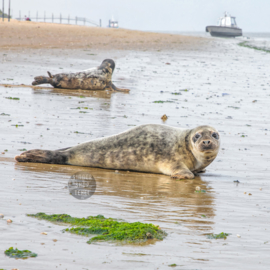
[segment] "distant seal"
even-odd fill
[[[161,125],[150,124],[139,126],[119,134],[86,142],[73,147],[53,151],[47,150],[33,150],[27,151],[14,158],[19,162],[34,162],[56,164],[60,164],[95,167],[110,169],[129,170],[144,172],[165,174],[177,179],[192,179],[196,173],[203,172],[206,167],[215,159],[218,153],[220,144],[219,135],[215,129],[209,126],[200,126],[193,129],[183,129]]]
[[[42,76],[38,76],[34,78],[32,85],[51,84],[55,88],[71,89],[94,90],[101,90],[124,91],[130,91],[127,89],[120,89],[115,86],[112,82],[112,75],[115,68],[115,62],[111,59],[105,59],[99,67],[88,69],[80,72],[74,73],[62,73],[53,75],[48,71],[49,77]]]

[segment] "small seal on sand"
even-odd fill
[[[73,147],[53,151],[47,150],[33,150],[27,151],[14,158],[19,162],[29,162],[72,165],[95,167],[120,170],[129,170],[153,173],[162,173],[176,179],[193,179],[195,173],[205,172],[204,170],[216,157],[218,153],[220,144],[219,135],[215,129],[209,126],[200,126],[193,129],[182,129],[163,125],[150,124],[139,126],[119,134],[86,142]]]
[[[92,90],[101,90],[124,91],[128,93],[129,89],[120,89],[115,86],[112,82],[112,75],[115,68],[115,62],[111,59],[105,59],[99,67],[88,69],[80,72],[74,73],[62,73],[53,75],[48,71],[49,77],[42,76],[38,76],[34,78],[32,85],[51,84],[55,88],[71,89]]]

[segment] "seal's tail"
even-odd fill
[[[59,164],[66,164],[67,160],[67,154],[60,151],[53,151],[47,150],[33,149],[35,150],[30,150],[22,153],[21,155],[15,156],[15,160],[19,162],[29,162],[40,163]]]
[[[41,76],[39,76],[35,77],[33,83],[32,81],[32,85],[48,84],[51,84],[52,83],[52,79],[53,77],[49,71],[48,72],[49,77]]]

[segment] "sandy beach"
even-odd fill
[[[203,38],[125,30],[23,22],[0,23],[0,97],[1,102],[0,113],[0,161],[1,179],[0,213],[5,215],[0,221],[1,238],[0,253],[0,268],[9,269],[122,269],[237,269],[242,270],[269,269],[270,236],[269,232],[270,214],[269,198],[270,126],[269,114],[270,94],[269,53],[238,46],[239,39]],[[60,149],[100,137],[112,135],[145,123],[163,124],[178,127],[190,128],[205,124],[213,126],[219,131],[221,138],[221,148],[218,157],[207,169],[206,173],[191,180],[176,181],[165,175],[151,174],[49,164],[15,163],[14,156],[31,149]],[[64,227],[25,216],[39,212],[54,214],[64,213],[79,217],[102,215],[131,222],[137,221],[157,224],[169,234],[163,241],[150,241],[144,244],[128,245],[103,242],[87,244],[88,237],[62,233]],[[54,74],[64,72],[73,72],[99,65],[104,58],[112,58],[117,62],[112,81],[119,87],[131,89],[129,93],[94,91],[56,90],[47,85],[37,88],[30,87],[33,77],[46,74],[48,70]],[[89,171],[96,179],[97,189],[94,195],[86,200],[79,200],[70,195],[67,186],[72,175],[79,171]],[[15,260],[4,255],[4,251],[11,246],[36,252],[38,257],[25,260]],[[208,239],[207,234],[229,233],[228,239]],[[207,192],[194,193],[198,186]],[[169,116],[166,122],[161,121],[162,114]],[[79,107],[86,107],[89,109],[75,109]],[[11,224],[7,223],[7,219],[13,220]]]
[[[43,48],[78,49],[92,49],[115,50],[159,50],[166,49],[170,50],[187,49],[206,45],[208,40],[198,37],[194,37],[157,33],[139,31],[123,29],[104,28],[94,27],[88,27],[73,25],[33,22],[12,20],[11,22],[1,22],[0,27],[0,32],[1,36],[0,43],[0,48],[10,49],[35,48]]]

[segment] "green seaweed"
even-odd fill
[[[198,193],[206,193],[206,190],[196,190],[193,192]]]
[[[164,101],[158,100],[160,101],[155,101],[152,103],[173,103],[173,101]]]
[[[5,116],[10,116],[10,114],[1,113],[0,115]],[[1,269],[0,268],[0,270],[1,270]]]
[[[171,267],[176,267],[178,265],[176,264],[171,264],[167,266]]]
[[[106,218],[102,215],[94,216],[89,216],[86,218],[80,218],[72,217],[66,214],[60,214],[48,215],[44,213],[39,213],[35,214],[28,214],[28,216],[53,222],[69,224],[75,227],[63,229],[64,232],[69,232],[75,234],[86,236],[93,234],[98,235],[89,239],[87,243],[91,243],[97,241],[120,241],[130,243],[144,242],[148,239],[155,239],[162,240],[167,234],[163,231],[159,229],[159,227],[152,224],[143,223],[139,222],[130,223],[122,221],[118,221],[114,219],[110,218]]]
[[[270,53],[270,50],[269,50],[262,48],[250,45],[247,44],[247,41],[243,41],[245,42],[238,43],[239,46],[249,48],[256,50],[263,51],[269,53]]]
[[[32,252],[28,250],[23,250],[13,249],[13,247],[11,247],[4,252],[5,254],[6,255],[12,258],[16,258],[27,259],[29,257],[37,257],[37,254]]]
[[[93,110],[93,108],[85,107],[78,107],[76,108],[69,108],[72,109],[86,109]]]
[[[12,125],[10,126],[15,126],[16,128],[24,126],[25,125],[21,125],[15,124],[17,125]]]
[[[18,149],[18,151],[26,151],[28,150],[24,148],[22,149]]]
[[[128,253],[122,252],[122,254],[126,255],[139,256],[147,256],[150,254],[138,253]]]
[[[15,98],[11,97],[5,97],[6,99],[15,100],[19,100],[19,98],[13,97]]]
[[[227,238],[230,234],[222,232],[219,234],[211,234],[206,237],[209,239],[222,239],[226,240]]]

